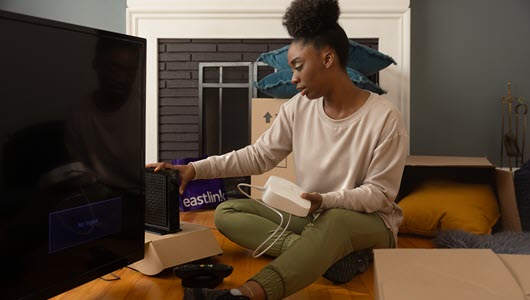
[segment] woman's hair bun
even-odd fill
[[[309,38],[321,33],[326,30],[336,26],[340,14],[340,10],[338,0],[294,0],[287,9],[287,10],[283,18],[283,24],[287,29],[289,34],[294,38]]]

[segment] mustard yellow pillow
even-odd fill
[[[421,184],[399,202],[399,206],[403,209],[404,219],[399,229],[399,233],[414,234],[434,237],[438,231],[449,230],[462,230],[477,234],[489,234],[493,226],[497,221],[500,215],[496,197],[491,187],[487,184],[474,184],[460,183],[443,180],[430,180]]]

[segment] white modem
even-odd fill
[[[304,217],[308,215],[311,204],[311,201],[301,198],[301,194],[304,192],[300,187],[286,179],[276,176],[271,176],[268,180],[263,188],[262,201],[270,206],[280,210],[300,217]]]

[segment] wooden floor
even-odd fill
[[[128,268],[123,268],[112,273],[121,279],[113,281],[106,281],[99,278],[55,297],[54,300],[80,299],[147,299],[151,300],[162,299],[175,299],[179,300],[183,298],[183,289],[179,278],[173,275],[170,268],[155,276],[147,276]],[[266,257],[252,258],[252,251],[241,247],[230,241],[217,231],[213,222],[213,211],[190,212],[181,213],[181,220],[210,227],[224,252],[224,255],[208,259],[208,261],[228,264],[234,267],[234,271],[231,276],[227,277],[222,284],[217,287],[219,289],[236,287],[242,284],[250,277],[261,269],[272,259]],[[335,285],[323,278],[319,279],[311,285],[286,299],[292,300],[333,299],[340,300],[344,299],[366,300],[373,299],[374,292],[373,288],[374,284],[373,263],[368,271],[355,278],[349,283],[341,285]],[[412,237],[406,237],[400,236],[398,243],[400,248],[433,248],[430,240]],[[111,274],[102,278],[112,278]]]

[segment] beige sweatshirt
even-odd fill
[[[408,135],[399,112],[390,102],[381,96],[372,93],[367,101],[358,111],[344,119],[334,120],[327,116],[323,108],[323,99],[310,100],[298,94],[290,100],[282,105],[277,117],[269,129],[254,144],[221,156],[212,156],[205,160],[192,163],[196,170],[196,179],[255,175],[265,172],[273,168],[292,151],[295,164],[297,184],[306,192],[319,192],[324,200],[320,209],[339,208],[368,213],[377,212],[381,216],[388,228],[392,230],[397,242],[397,232],[403,218],[402,210],[394,202],[399,189],[402,174],[408,149]]]

